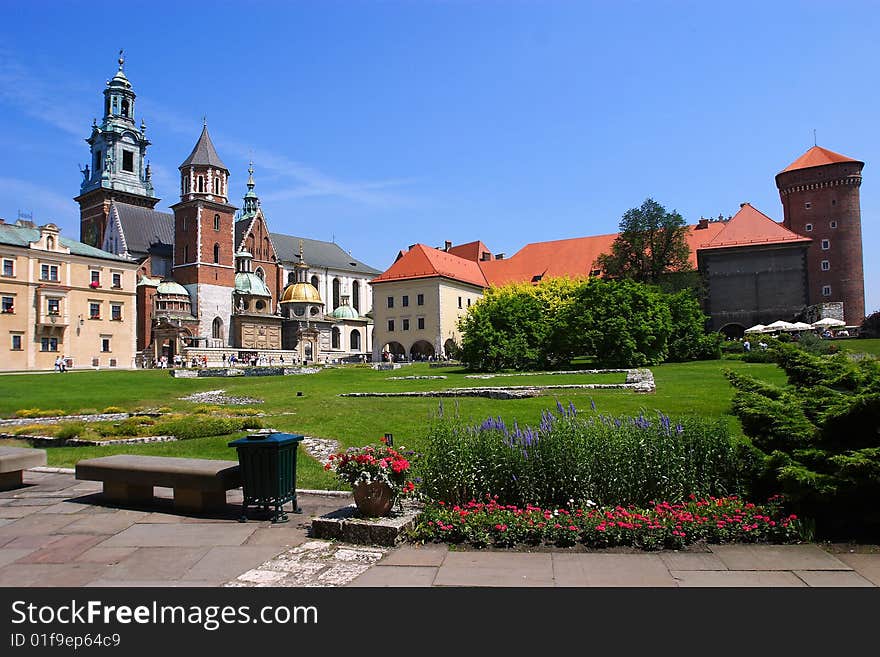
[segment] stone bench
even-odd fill
[[[121,454],[82,460],[76,464],[75,477],[79,480],[103,481],[103,494],[108,500],[124,505],[134,503],[146,503],[153,499],[153,487],[158,486],[174,489],[174,505],[177,510],[202,512],[201,511],[222,509],[226,504],[226,491],[240,487],[241,480],[238,462],[233,461]]]
[[[47,452],[41,449],[10,447],[0,446],[0,490],[6,490],[23,485],[23,471],[32,467],[45,466],[47,462]]]

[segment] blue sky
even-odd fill
[[[783,215],[773,176],[812,145],[815,128],[819,145],[866,162],[861,190],[867,311],[880,309],[880,226],[880,134],[877,130],[880,5],[875,3],[757,2],[366,1],[274,2],[0,2],[4,13],[0,39],[0,216],[15,221],[18,210],[34,212],[35,221],[56,221],[68,236],[78,237],[78,166],[88,161],[87,137],[93,117],[101,118],[103,85],[115,73],[118,48],[126,48],[126,72],[137,94],[136,119],[146,119],[154,181],[163,208],[176,201],[177,169],[196,141],[204,114],[218,151],[232,173],[233,203],[244,194],[248,159],[255,161],[257,188],[272,230],[335,241],[367,263],[384,270],[400,249],[416,242],[437,245],[483,239],[493,251],[511,254],[529,242],[614,232],[622,214],[649,196],[693,222],[703,216],[732,215],[745,200],[779,221]]]

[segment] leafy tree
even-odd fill
[[[632,208],[623,215],[619,225],[619,234],[613,243],[611,253],[599,255],[598,264],[609,279],[629,279],[644,283],[658,284],[663,274],[690,270],[690,249],[686,241],[687,227],[681,215],[675,211],[669,212],[661,205],[649,197],[639,208]]]
[[[671,313],[671,331],[668,342],[668,361],[681,362],[695,360],[714,360],[721,358],[721,345],[723,338],[719,333],[705,334],[705,326],[708,318],[703,312],[694,292],[690,290],[683,290],[665,297]]]
[[[878,310],[864,318],[860,331],[860,337],[876,338],[880,337],[880,310]]]

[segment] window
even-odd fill
[[[824,271],[829,271],[830,269],[830,263],[828,260],[825,260],[821,261],[821,270]]]
[[[822,250],[826,250],[830,249],[830,240],[826,239],[822,239],[824,240],[821,240],[821,246]]]
[[[22,350],[22,335],[12,335],[11,338],[12,339],[11,348],[13,350],[18,351]]]
[[[830,228],[832,229],[836,229],[837,227],[837,221],[831,221],[830,224]]]
[[[393,320],[388,320],[388,324],[387,322],[389,332],[393,332],[394,330],[394,320],[392,319]]]
[[[95,172],[101,171],[103,161],[102,156],[102,152],[99,150],[97,150],[94,155],[93,170]]]
[[[333,309],[339,307],[340,303],[340,282],[338,278],[335,278],[332,282],[332,297]]]
[[[319,289],[319,278],[316,276],[312,276],[310,280],[312,286],[317,290]]]
[[[7,314],[14,312],[14,297],[4,296],[2,299],[2,313]]]
[[[389,296],[388,298],[387,296],[387,307],[389,308],[393,308],[394,306],[394,300],[393,296]]]
[[[58,281],[58,265],[53,265],[41,264],[41,280],[54,281]]]
[[[111,351],[110,344],[110,338],[102,337],[101,340],[101,352],[105,353],[109,353]]]
[[[188,174],[183,180],[183,190],[184,194],[188,194],[190,190],[190,182]]]
[[[213,226],[215,231],[219,231],[220,229],[220,215],[215,213],[213,221]]]
[[[130,172],[134,172],[134,153],[131,151],[123,150],[123,158],[122,167],[123,171]]]
[[[212,337],[215,339],[223,339],[223,324],[222,320],[217,316],[212,323]]]
[[[417,297],[417,305],[420,306],[424,305],[424,294],[418,294]]]
[[[217,195],[219,195],[220,191],[219,178],[214,178],[213,181],[213,193]],[[215,215],[215,223],[217,219]]]
[[[463,307],[462,298],[460,295],[458,298],[458,308],[460,309]]]
[[[423,330],[425,327],[425,319],[423,318],[419,318],[418,317],[417,322],[418,329]]]
[[[3,259],[3,276],[7,276],[10,277],[14,276],[14,261],[10,259]]]
[[[813,228],[813,224],[809,223],[805,225],[805,231],[810,232],[812,232]]]
[[[219,263],[220,255],[220,249],[219,244],[215,243],[213,249],[213,261],[216,265],[217,264]]]
[[[407,308],[409,304],[409,300],[408,295],[403,295],[402,298],[402,306]]]
[[[112,273],[112,288],[121,288],[122,286],[121,280],[123,276],[119,273]]]
[[[356,311],[360,312],[360,286],[358,281],[354,281],[352,284],[352,306]]]
[[[409,330],[409,319],[403,319],[402,322],[402,330],[407,331]]]
[[[197,190],[200,194],[204,192],[204,177],[200,175],[200,176],[197,177]]]
[[[98,302],[89,302],[89,315],[90,319],[100,319],[100,310],[101,304]]]
[[[122,306],[118,304],[111,304],[111,321],[122,321]]]
[[[825,296],[831,296],[831,287],[830,285],[826,285],[822,287],[822,295]]]
[[[266,305],[264,301],[260,300],[256,301],[255,306],[256,310],[261,311],[265,309]]]
[[[811,209],[812,205],[811,206],[811,202],[806,202],[804,205],[805,209]]]
[[[295,272],[289,272],[287,278],[287,284],[290,285],[294,284],[296,281]]]
[[[361,339],[360,332],[356,329],[351,331],[350,338],[350,350],[360,350],[361,346]]]
[[[331,349],[340,349],[340,332],[338,328],[334,327],[331,333]]]
[[[47,311],[49,315],[60,315],[60,299],[51,298],[47,300]]]
[[[96,287],[100,286],[100,271],[94,270],[90,270],[90,281],[92,287]]]
[[[471,305],[471,300],[469,297],[467,300],[467,307],[470,307]]]
[[[832,199],[831,201],[831,205],[834,206],[836,206],[836,199]]]
[[[46,352],[58,352],[58,339],[55,337],[42,337],[41,340],[41,351]]]

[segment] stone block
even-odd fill
[[[350,505],[312,520],[312,537],[365,545],[393,546],[401,540],[406,530],[412,526],[421,511],[415,508],[404,508],[404,512],[394,512],[389,518],[365,519],[358,517],[356,505]]]

